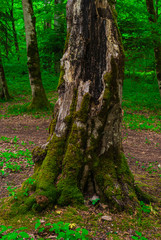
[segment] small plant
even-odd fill
[[[41,223],[40,219],[37,219],[36,222],[35,226],[35,230],[38,230],[38,234],[39,233],[43,232],[45,228],[43,227],[40,228]]]
[[[13,143],[17,143],[19,139],[16,135],[13,139]]]
[[[100,201],[100,198],[95,198],[97,199],[92,200],[92,204],[95,205]]]
[[[24,196],[28,196],[29,194],[29,188],[26,188],[23,193]]]
[[[159,143],[156,143],[156,147],[159,147]]]
[[[26,146],[27,142],[26,144],[23,140],[21,143],[22,146]]]
[[[150,207],[151,206],[144,205],[146,204],[142,201],[140,201],[141,210],[145,213],[149,213],[148,214],[151,212]]]
[[[74,224],[65,223],[61,221],[57,222],[59,223],[52,223],[54,224],[48,223],[44,225],[50,227],[49,231],[52,232],[54,231],[57,236],[56,240],[57,239],[71,239],[76,240],[78,239],[87,240],[88,231],[85,229],[77,228],[76,230],[72,230],[73,227],[74,229],[76,225]],[[40,227],[41,225],[41,221],[38,219],[35,225],[35,229],[38,230],[39,233],[43,232],[45,229],[44,227]]]
[[[137,240],[149,240],[147,238],[143,237],[141,232],[135,231],[137,236],[132,236],[132,239]]]
[[[138,214],[137,212],[138,220],[138,226],[140,226],[141,225],[142,217],[143,212],[149,214],[151,211],[151,206],[145,205],[146,204],[142,201],[140,201],[140,207],[138,209]]]
[[[136,161],[136,165],[138,166],[139,165],[139,161]]]
[[[30,176],[26,181],[26,183],[33,185],[35,181],[35,179],[32,179]]]
[[[29,141],[30,146],[31,145],[35,145],[33,141]]]
[[[3,240],[26,240],[24,239],[28,240],[26,239],[34,240],[34,238],[30,238],[32,237],[27,233],[21,230],[23,230],[28,229],[24,227],[20,228],[8,233],[5,232],[13,227],[10,227],[12,226],[6,227],[2,225],[0,225],[0,238]]]
[[[0,140],[8,143],[10,142],[12,138],[4,137],[6,136],[2,136],[1,135]]]
[[[17,200],[17,198],[16,194],[14,190],[18,189],[16,188],[18,187],[12,188],[10,187],[12,186],[8,186],[7,189],[9,193],[9,196],[13,196],[15,200],[16,198]]]
[[[147,139],[147,136],[145,139],[145,143],[147,144],[151,144],[151,141]]]

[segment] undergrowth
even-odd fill
[[[122,106],[124,110],[123,124],[127,128],[143,130],[149,130],[159,132],[161,131],[161,121],[160,123],[161,115],[161,100],[158,87],[157,80],[155,77],[154,72],[145,73],[138,72],[136,72],[132,74],[128,73],[125,74],[126,77],[124,81],[123,90],[123,102]]]

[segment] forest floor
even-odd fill
[[[88,230],[91,239],[146,239],[161,239],[161,206],[157,202],[147,206],[142,202],[141,209],[130,214],[128,213],[110,213],[107,205],[99,204],[95,206],[91,205],[87,202],[85,208],[79,209],[71,207],[53,209],[40,215],[25,216],[20,219],[12,219],[12,224],[10,221],[6,222],[0,222],[0,224],[12,225],[16,228],[28,225],[29,230],[28,231],[34,239],[44,238],[47,239],[57,239],[55,234],[47,232],[38,233],[34,228],[35,220],[40,219],[43,227],[45,223],[51,223],[60,221],[72,223],[76,224],[76,227],[84,228]],[[34,167],[31,158],[31,152],[35,145],[36,146],[45,143],[48,136],[48,127],[51,120],[50,117],[46,117],[36,118],[30,115],[25,114],[22,116],[13,116],[13,115],[0,119],[0,158],[4,160],[3,165],[0,165],[0,198],[7,197],[9,194],[13,196],[14,193],[13,188],[21,186],[22,182],[32,175]],[[156,132],[141,130],[143,131],[133,130],[123,128],[122,131],[124,152],[129,164],[131,170],[134,175],[135,183],[148,193],[152,194],[161,199],[161,134]],[[102,216],[107,216],[108,220],[103,220]],[[2,108],[2,114],[5,110],[5,107]],[[142,234],[145,238],[141,238]]]

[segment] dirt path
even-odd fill
[[[48,130],[50,119],[40,118],[42,119],[36,119],[28,115],[24,116],[13,116],[9,118],[0,119],[0,138],[4,140],[0,140],[0,151],[5,153],[9,149],[14,152],[25,151],[27,149],[31,151],[34,147],[45,143],[48,135]],[[0,198],[8,196],[8,192],[7,188],[8,186],[15,187],[20,187],[22,182],[26,179],[33,174],[33,166],[27,167],[26,169],[26,160],[22,157],[16,159],[12,159],[14,163],[16,162],[21,165],[21,170],[17,172],[17,171],[14,172],[10,170],[7,171],[7,173],[13,173],[4,176],[0,175]]]
[[[141,132],[128,129],[123,129],[123,145],[126,158],[127,157],[129,165],[131,170],[135,176],[136,182],[141,185],[142,188],[149,192],[152,192],[160,198],[161,186],[161,135],[155,132],[141,131]],[[48,135],[48,127],[51,119],[44,118],[36,119],[27,115],[22,116],[13,116],[9,118],[0,119],[0,137],[14,138],[18,139],[16,143],[17,150],[23,150],[27,149],[32,150],[35,145],[40,145],[46,142]],[[6,189],[6,183],[10,186],[14,186],[16,182],[16,186],[20,186],[24,179],[32,175],[33,171],[33,167],[29,168],[22,167],[22,171],[17,173],[11,174],[4,177],[0,175],[0,199],[8,194],[8,192]],[[5,151],[8,149],[13,149],[15,152],[15,144],[12,140],[8,142],[0,140],[0,151]]]

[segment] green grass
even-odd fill
[[[126,77],[124,81],[123,90],[123,101],[122,106],[124,110],[123,124],[127,127],[132,129],[149,130],[159,132],[161,131],[161,121],[160,123],[161,115],[161,100],[158,87],[157,80],[152,78],[153,75],[147,74],[135,73],[135,76],[134,73],[131,79],[127,78],[127,74]]]
[[[15,61],[11,63],[7,62],[4,64],[5,74],[7,81],[8,86],[10,94],[14,97],[20,95],[20,96],[25,95],[31,95],[31,89],[28,74],[27,64],[26,66],[25,61],[20,62],[16,62],[16,58]],[[53,91],[55,91],[57,87],[59,76],[53,73],[48,72],[44,70],[42,72],[42,79],[44,88],[46,92]]]
[[[21,168],[24,162],[25,162],[25,167],[32,167],[34,163],[33,162],[31,154],[31,151],[27,149],[24,151],[25,150],[20,150],[12,152],[11,149],[5,149],[5,152],[1,151],[0,152],[0,175],[5,176],[7,174],[9,174],[9,171],[13,172],[17,172],[21,171]],[[16,161],[20,159],[24,159],[19,162]]]

